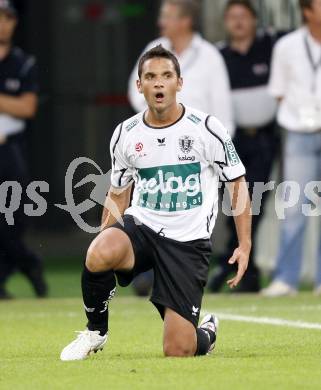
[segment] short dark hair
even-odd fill
[[[138,75],[140,79],[141,77],[144,63],[148,60],[155,58],[162,58],[170,60],[173,64],[177,75],[179,77],[181,77],[181,71],[179,63],[176,57],[173,53],[168,50],[165,49],[162,45],[158,45],[143,54],[139,61],[138,68]]]
[[[249,0],[228,0],[225,6],[224,14],[225,13],[233,6],[238,5],[245,7],[248,11],[250,11],[252,15],[256,18],[257,18],[257,12],[255,7],[251,1]]]
[[[161,6],[165,5],[166,4],[170,4],[179,7],[183,16],[186,16],[190,18],[192,22],[192,28],[195,32],[196,31],[200,29],[200,25],[201,9],[200,0],[162,0]]]
[[[302,10],[305,8],[311,8],[313,1],[314,0],[299,0],[299,5]]]
[[[302,16],[303,23],[304,22],[306,22],[306,18],[304,14],[304,10],[308,8],[311,9],[312,5],[314,0],[299,0],[299,5],[301,10]]]

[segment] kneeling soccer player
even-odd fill
[[[230,265],[238,262],[238,274],[228,283],[232,289],[238,284],[246,270],[251,246],[251,228],[250,201],[244,177],[245,171],[226,129],[214,117],[177,103],[176,94],[183,87],[179,64],[175,56],[160,45],[144,54],[140,60],[138,88],[144,95],[148,105],[147,111],[140,113],[120,124],[116,129],[111,141],[112,173],[112,184],[107,197],[102,219],[102,230],[89,247],[82,277],[82,288],[85,311],[88,319],[87,329],[79,334],[77,338],[62,350],[61,359],[65,361],[85,359],[91,353],[102,349],[107,340],[108,330],[108,306],[116,291],[116,276],[120,286],[127,286],[137,274],[150,269],[154,269],[154,283],[151,299],[164,321],[164,334],[163,349],[165,355],[178,357],[204,355],[214,348],[217,334],[218,320],[214,315],[206,315],[198,328],[198,323],[204,287],[207,279],[211,249],[210,236],[214,226],[217,213],[219,179],[230,182],[229,186],[233,209],[237,206],[238,200],[243,199],[244,206],[235,218],[239,244],[229,261]],[[132,182],[135,186],[132,203],[129,207]]]

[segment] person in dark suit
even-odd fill
[[[17,47],[13,46],[12,40],[18,20],[16,9],[9,0],[0,0],[0,185],[6,182],[18,182],[25,191],[28,181],[28,169],[25,155],[24,134],[26,127],[26,121],[34,117],[37,111],[38,99],[37,95],[38,89],[36,66],[36,60]],[[31,283],[38,297],[44,297],[47,293],[47,285],[44,279],[42,263],[38,256],[28,249],[23,240],[26,223],[22,205],[14,214],[14,225],[9,225],[4,214],[0,212],[0,299],[7,299],[12,296],[7,292],[5,285],[10,275],[18,269],[26,276]]]

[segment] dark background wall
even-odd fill
[[[141,0],[107,0],[101,1],[87,0],[15,0],[20,16],[20,22],[16,37],[16,43],[38,58],[41,91],[39,112],[37,118],[31,125],[28,133],[32,178],[49,181],[50,193],[46,196],[49,207],[45,216],[34,219],[33,225],[49,230],[54,229],[58,224],[67,228],[73,225],[72,218],[52,205],[55,203],[63,203],[65,193],[64,180],[66,171],[69,164],[75,157],[84,156],[94,159],[105,172],[109,169],[109,140],[116,125],[125,118],[133,114],[126,98],[128,76],[139,54],[147,42],[156,37],[157,31],[155,23],[159,5],[159,1]],[[91,214],[91,218],[96,218],[99,212],[99,207]],[[83,191],[75,196],[80,199],[84,195]]]

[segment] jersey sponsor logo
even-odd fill
[[[159,146],[166,146],[166,142],[165,144],[166,138],[164,138],[158,139],[160,138],[157,139],[158,145]]]
[[[201,167],[199,162],[195,163],[172,165],[148,168],[143,168],[138,170],[138,183],[135,189],[139,192],[138,206],[153,210],[173,212],[174,211],[188,210],[202,205],[203,196],[201,186],[201,181],[200,177]]]
[[[188,161],[195,161],[196,157],[194,156],[178,156],[179,161],[183,161],[181,162]]]
[[[201,122],[201,119],[196,116],[197,115],[192,114],[188,116],[188,119],[192,121],[193,123],[198,124]]]
[[[143,144],[140,142],[135,145],[135,149],[137,152],[141,152],[143,149]]]
[[[188,136],[183,136],[179,138],[179,146],[182,152],[186,154],[190,153],[190,152],[192,149],[194,143],[194,139],[192,137]]]
[[[137,120],[136,118],[135,120],[128,124],[125,128],[127,132],[133,129],[139,122],[138,118]]]
[[[225,142],[225,147],[229,163],[232,166],[238,165],[240,162],[240,160],[235,148],[235,147],[231,139]]]

